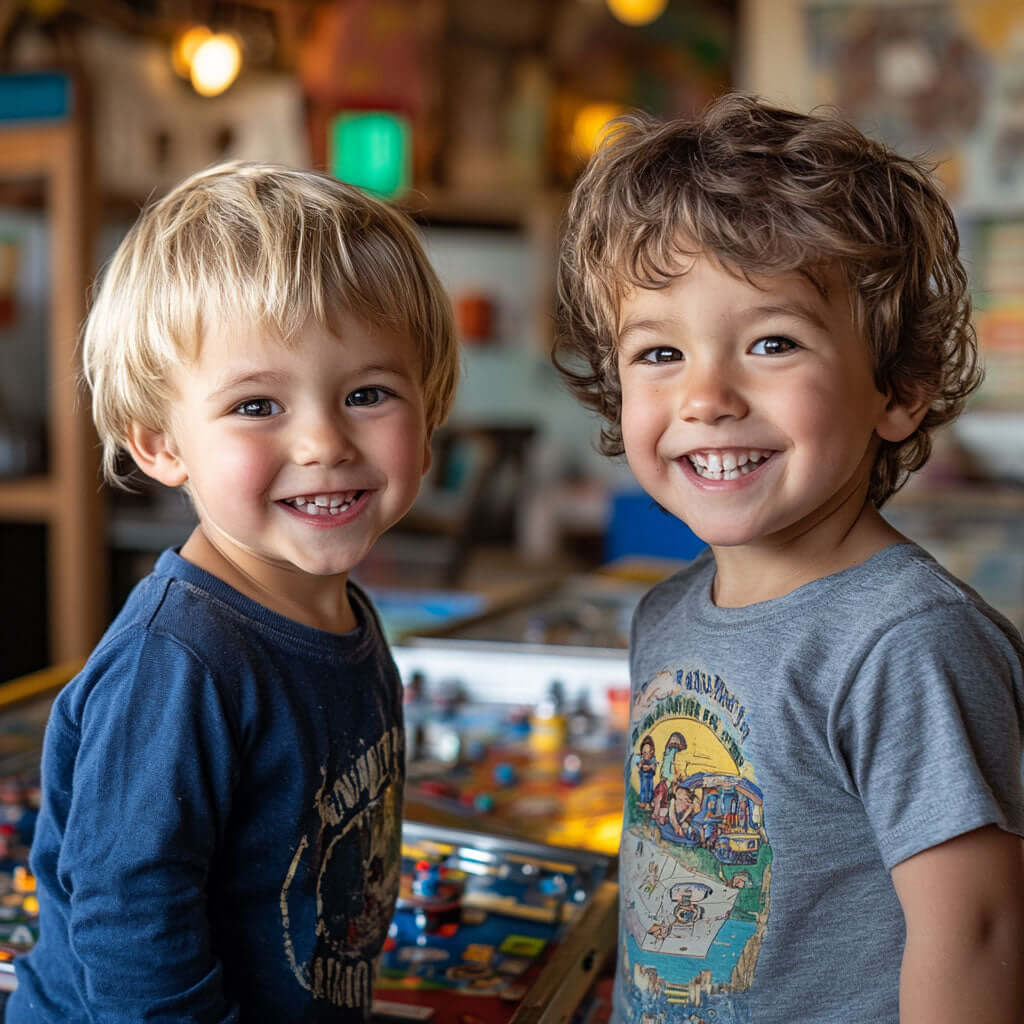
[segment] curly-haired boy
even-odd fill
[[[928,458],[933,429],[955,418],[980,377],[954,217],[924,168],[887,150],[838,117],[803,115],[736,94],[723,97],[695,119],[661,123],[636,115],[618,123],[574,190],[560,262],[560,333],[555,360],[581,400],[604,416],[603,450],[625,455],[637,479],[657,503],[707,542],[710,550],[644,597],[633,620],[629,782],[620,859],[621,923],[615,1002],[616,1021],[922,1024],[968,1020],[1020,1024],[1024,990],[1022,723],[1024,719],[1024,645],[1014,627],[886,522],[878,508]],[[674,827],[639,798],[638,754],[651,741],[659,764],[677,732],[685,737],[665,799],[684,793],[686,828]]]
[[[398,889],[404,752],[400,681],[370,601],[347,577],[377,539],[410,508],[430,459],[430,437],[452,402],[458,352],[448,300],[406,217],[327,175],[272,166],[231,163],[197,174],[145,210],[114,256],[87,322],[82,353],[109,479],[118,481],[120,451],[159,483],[188,491],[199,523],[180,550],[167,550],[134,591],[81,672],[58,696],[47,728],[42,765],[43,799],[31,856],[40,903],[40,942],[17,965],[18,986],[7,1008],[8,1024],[79,1021],[365,1021],[370,1016],[373,964],[386,938]]]

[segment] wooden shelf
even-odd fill
[[[555,217],[556,223],[567,202],[567,194],[553,190],[517,189],[499,192],[490,189],[484,190],[450,189],[426,187],[414,188],[398,200],[399,207],[420,221],[483,226],[530,228],[537,217]]]
[[[27,522],[48,522],[54,513],[55,501],[55,488],[52,480],[46,475],[11,479],[0,479],[0,520]]]

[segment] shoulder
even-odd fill
[[[830,605],[831,615],[844,617],[879,640],[895,637],[914,637],[913,646],[961,650],[976,643],[995,646],[1020,663],[1024,663],[1024,643],[1018,630],[975,591],[938,563],[931,555],[915,544],[901,544],[885,550],[852,573],[848,585],[838,588]]]
[[[917,546],[902,545],[875,567],[876,585],[867,587],[863,574],[857,581],[864,594],[855,605],[838,599],[829,613],[841,621],[832,640],[841,647],[847,666],[843,684],[836,689],[837,723],[872,737],[887,723],[899,723],[924,735],[973,735],[977,746],[984,746],[980,737],[994,730],[1019,739],[1024,729],[1024,642],[1013,624]],[[908,749],[907,733],[900,742]]]
[[[107,717],[115,708],[130,706],[139,709],[150,701],[165,700],[172,695],[178,702],[189,689],[198,696],[215,681],[215,674],[204,658],[174,631],[164,631],[143,623],[133,622],[111,631],[91,655],[82,669],[61,692],[54,704],[52,720],[69,728],[79,728],[89,716]]]
[[[209,700],[210,694],[220,692],[220,679],[230,676],[224,669],[245,650],[230,615],[200,589],[166,574],[154,572],[141,579],[82,669],[61,692],[54,706],[54,721],[67,727],[80,725],[88,714],[106,715],[120,705],[138,707],[157,699],[183,702]]]
[[[186,644],[192,637],[198,643],[223,631],[228,620],[234,618],[231,607],[214,593],[211,584],[218,583],[212,577],[190,565],[172,551],[161,554],[154,568],[135,585],[98,647],[123,641],[124,635],[139,631],[178,637]]]
[[[700,599],[708,594],[715,571],[714,559],[709,550],[705,550],[692,561],[668,578],[652,587],[639,601],[634,617],[634,628],[650,621],[660,621],[674,609],[691,601]]]

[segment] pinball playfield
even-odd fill
[[[623,742],[617,733],[606,731],[606,723],[593,716],[578,715],[586,732],[569,735],[566,715],[547,702],[533,708],[515,705],[468,702],[441,715],[434,707],[420,708],[414,702],[406,707],[407,731],[413,754],[408,763],[405,815],[416,820],[504,835],[571,849],[585,849],[613,856],[617,851],[623,811]]]
[[[406,822],[403,832],[403,872],[398,905],[381,962],[375,993],[374,1014],[383,1019],[430,1020],[440,1024],[486,1024],[567,1021],[582,1002],[615,942],[617,888],[609,876],[611,861],[602,855],[564,850],[464,831]]]
[[[623,764],[628,713],[628,662],[626,652],[630,617],[643,588],[602,578],[575,579],[520,604],[490,611],[463,622],[406,637],[394,653],[406,683],[406,727],[410,752],[407,814],[415,819],[613,855],[617,852],[623,807]]]

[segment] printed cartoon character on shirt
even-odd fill
[[[696,1008],[722,1021],[743,1021],[747,1014],[731,996],[750,987],[769,917],[772,854],[765,823],[765,799],[743,747],[752,727],[746,710],[724,681],[706,671],[663,671],[633,692],[626,822],[620,853],[622,890],[621,943],[623,950],[622,982],[628,987],[636,1024],[649,1015],[668,1024],[687,1024]]]
[[[680,732],[674,732],[666,739],[661,768],[661,777],[653,793],[652,817],[660,823],[668,822],[668,800],[671,787],[677,776],[677,770],[685,775],[686,763],[681,756],[687,746],[685,738]],[[675,767],[678,759],[680,768]]]
[[[641,742],[638,766],[640,785],[638,803],[643,806],[650,806],[653,800],[654,788],[654,777],[658,767],[655,757],[655,748],[653,739],[649,736],[645,736]]]

